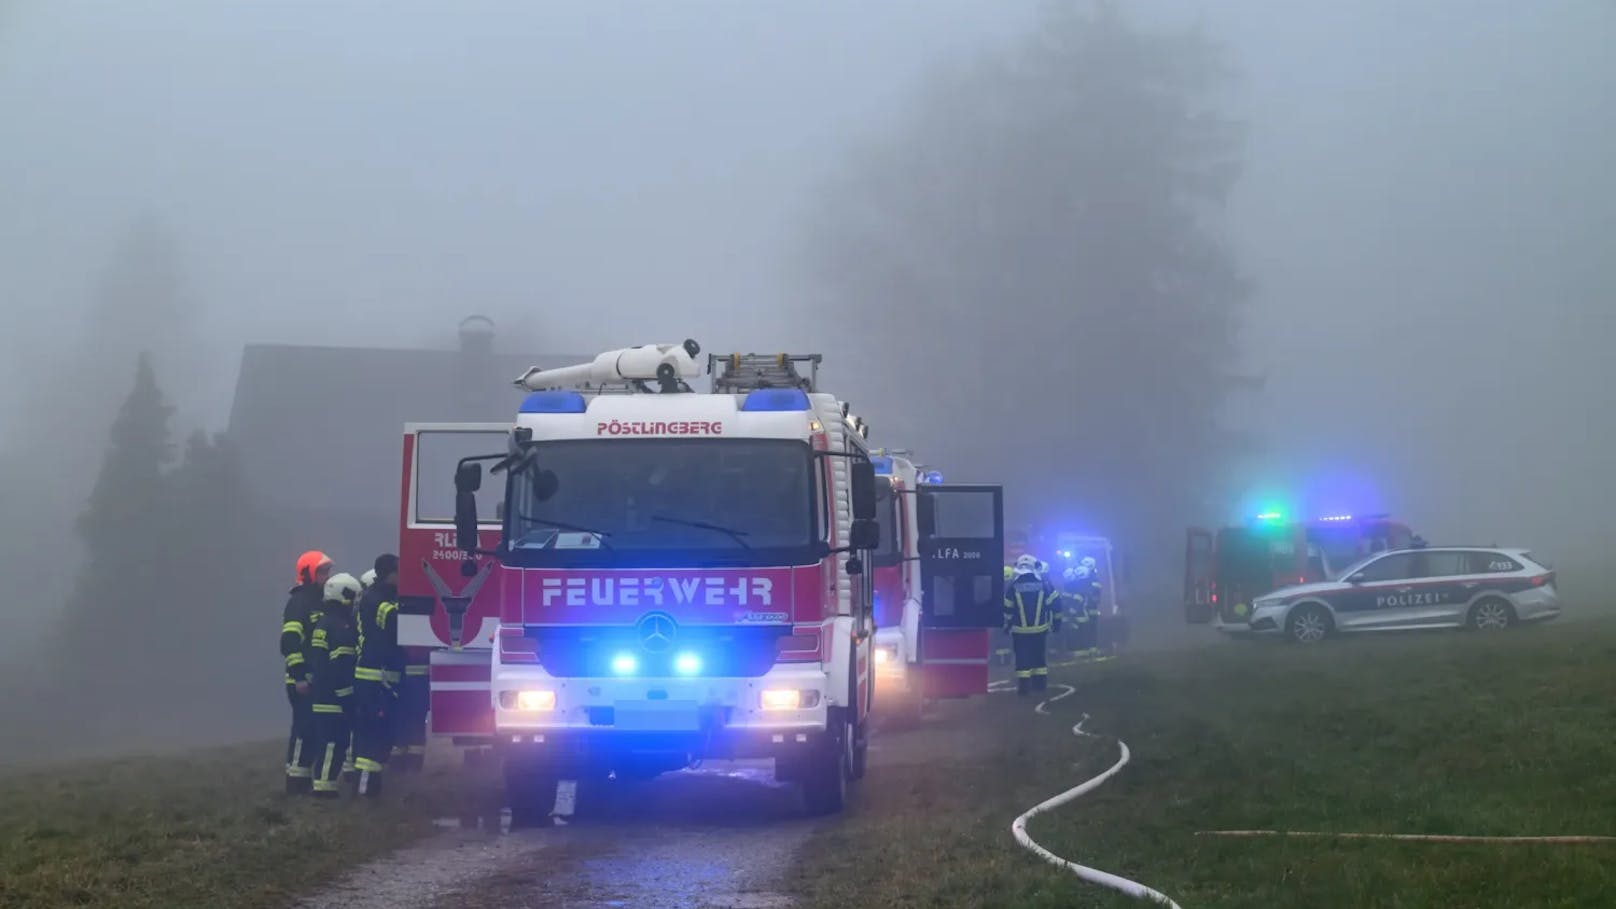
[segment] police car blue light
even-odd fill
[[[922,474],[919,479],[921,483],[929,485],[941,485],[944,481],[942,473],[936,470],[930,470]]]
[[[799,388],[766,388],[755,390],[747,394],[740,407],[741,412],[798,412],[810,410],[810,403],[806,393]]]
[[[893,461],[890,457],[882,456],[873,456],[870,460],[876,474],[882,476],[890,476],[893,471]]]
[[[585,413],[587,409],[587,402],[581,393],[574,391],[552,391],[532,392],[523,400],[519,412],[525,414],[552,414]]]

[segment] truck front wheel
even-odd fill
[[[511,827],[515,829],[548,826],[555,808],[557,777],[549,762],[539,755],[512,750],[504,755],[504,776],[506,801],[511,813]]]
[[[851,722],[839,717],[816,755],[811,758],[802,778],[803,796],[808,813],[814,815],[830,815],[842,811],[846,804],[853,769],[855,731]]]

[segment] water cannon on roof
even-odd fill
[[[644,345],[604,352],[588,363],[551,369],[531,368],[513,384],[529,392],[567,389],[584,390],[615,386],[626,386],[642,391],[651,391],[647,383],[655,381],[661,393],[670,393],[690,390],[687,380],[701,375],[701,365],[694,359],[701,351],[696,341],[687,339],[683,344]]]

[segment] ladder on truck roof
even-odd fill
[[[819,354],[747,354],[736,353],[727,355],[709,354],[709,366],[713,393],[742,394],[762,388],[798,388],[807,393],[815,393],[817,389],[817,372],[823,356]]]

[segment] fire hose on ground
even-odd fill
[[[1119,759],[1105,771],[1030,808],[1012,822],[1011,831],[1018,844],[1046,862],[1069,871],[1086,881],[1136,898],[1174,909],[1182,909],[1171,898],[1141,883],[1062,858],[1036,842],[1026,831],[1028,821],[1038,815],[1060,807],[1098,788],[1124,768],[1130,762],[1130,752],[1126,744],[1118,738]],[[1076,693],[1075,687],[1059,683],[1060,692],[1038,704],[1035,709],[1038,714],[1049,715],[1048,706]],[[1098,738],[1082,728],[1089,718],[1085,713],[1082,718],[1072,729],[1074,736]],[[999,691],[1008,690],[1007,683],[997,683],[989,689]]]

